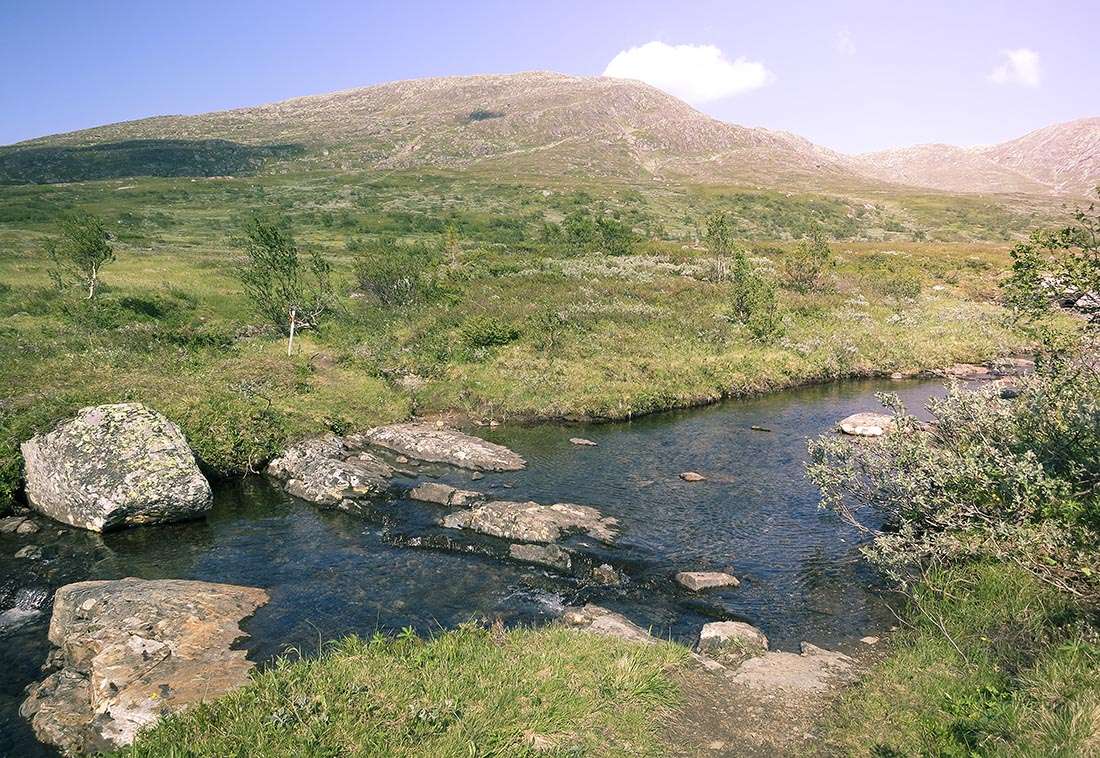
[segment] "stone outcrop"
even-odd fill
[[[75,418],[21,444],[25,464],[27,500],[34,509],[60,522],[95,531],[184,520],[201,516],[212,507],[212,492],[179,428],[162,415],[140,404],[130,403],[82,408]]]
[[[526,463],[523,458],[507,448],[455,430],[424,423],[405,423],[374,428],[361,435],[356,435],[349,439],[388,449],[396,453],[426,462],[443,463],[462,468],[481,471],[513,471],[525,468]]]
[[[592,604],[587,604],[581,607],[566,608],[561,619],[562,623],[568,627],[588,632],[644,644],[655,644],[658,640],[646,631],[623,616],[600,606]]]
[[[482,492],[460,489],[438,482],[424,482],[411,489],[407,494],[407,498],[418,501],[457,507],[470,507],[485,500],[486,496]]]
[[[699,591],[707,589],[725,587],[737,587],[741,582],[735,577],[725,572],[678,572],[675,577],[676,582],[682,586],[692,591]]]
[[[854,661],[850,657],[803,642],[801,655],[789,652],[773,651],[747,660],[730,675],[731,681],[754,689],[771,690],[775,689],[813,693],[825,692],[834,681],[846,681],[853,676]]]
[[[732,645],[744,651],[767,650],[769,645],[766,635],[759,629],[747,623],[734,621],[709,622],[701,628],[698,649],[704,653],[715,653]]]
[[[246,659],[244,651],[231,649],[232,643],[243,636],[238,623],[268,601],[267,593],[257,588],[179,580],[146,580],[130,578],[114,581],[90,581],[63,586],[55,595],[48,639],[58,648],[51,656],[58,669],[30,688],[20,711],[30,721],[37,737],[70,755],[111,750],[131,743],[140,729],[162,717],[200,701],[212,699],[246,682],[253,664]]]
[[[379,496],[387,492],[393,471],[389,465],[371,453],[350,449],[340,437],[330,434],[295,444],[268,465],[267,474],[282,482],[288,493],[321,506],[335,507],[344,501]]]
[[[848,416],[839,422],[838,427],[841,432],[848,435],[867,437],[880,437],[893,428],[895,421],[891,415],[873,412],[862,412]]]
[[[450,514],[443,519],[443,527],[472,530],[483,534],[513,541],[549,544],[570,533],[585,533],[604,542],[613,542],[620,525],[616,519],[604,516],[597,510],[589,506],[564,503],[544,505],[533,502],[493,501],[472,509]]]

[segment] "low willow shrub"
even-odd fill
[[[1064,367],[1055,374],[1023,379],[1015,398],[1003,399],[995,385],[975,392],[953,387],[946,398],[930,405],[935,420],[926,427],[906,411],[894,395],[880,398],[897,416],[896,430],[880,439],[863,445],[833,436],[811,442],[809,473],[822,490],[823,504],[873,536],[866,553],[897,578],[905,580],[928,568],[973,560],[995,560],[1014,564],[1051,585],[1082,599],[1097,600],[1100,588],[1100,375],[1083,363]]]

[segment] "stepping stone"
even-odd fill
[[[853,436],[872,437],[882,436],[894,426],[894,419],[891,415],[873,412],[862,412],[848,416],[839,422],[839,429],[842,433]]]
[[[675,577],[677,583],[692,591],[699,591],[707,589],[723,587],[737,587],[741,582],[735,577],[725,572],[678,572]]]

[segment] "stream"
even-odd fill
[[[839,419],[858,411],[879,409],[874,392],[896,391],[911,410],[920,411],[930,396],[945,394],[940,381],[866,381],[822,385],[618,423],[485,428],[474,433],[513,449],[528,460],[528,469],[471,480],[471,473],[440,466],[419,466],[424,477],[490,493],[497,499],[587,503],[622,522],[622,535],[615,546],[591,546],[628,578],[619,586],[595,585],[541,568],[482,555],[408,546],[409,537],[450,532],[437,525],[446,508],[400,498],[377,505],[366,516],[321,509],[293,498],[260,477],[215,484],[215,506],[204,521],[136,529],[101,535],[39,519],[40,531],[32,536],[0,533],[0,756],[54,756],[56,752],[38,743],[18,711],[25,686],[37,679],[50,647],[47,637],[52,592],[74,581],[127,577],[195,579],[263,587],[272,600],[241,626],[251,635],[242,644],[260,664],[290,649],[311,656],[324,641],[350,634],[391,633],[406,627],[428,634],[470,620],[500,619],[507,624],[542,624],[554,618],[567,606],[592,601],[623,614],[660,636],[692,644],[704,622],[725,619],[746,620],[764,630],[775,648],[795,650],[802,639],[827,648],[851,649],[862,635],[884,633],[894,622],[876,575],[860,558],[856,531],[819,507],[817,491],[803,473],[807,438],[832,430]],[[690,594],[674,583],[671,576],[682,570],[726,570],[742,579],[739,587]],[[39,560],[13,557],[29,543],[43,548]],[[708,481],[687,483],[677,476],[688,469],[704,474]],[[578,435],[597,442],[597,447],[575,446],[567,440]]]

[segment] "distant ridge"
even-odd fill
[[[73,181],[102,175],[107,160],[95,164],[102,174],[92,175],[65,162],[90,159],[87,152],[67,148],[102,145],[128,161],[118,171],[159,173],[168,162],[174,175],[208,175],[215,170],[274,170],[273,166],[334,170],[435,168],[474,170],[502,175],[600,177],[639,181],[688,181],[807,188],[877,185],[884,182],[957,192],[997,192],[1083,195],[1100,177],[1100,119],[1085,119],[1039,130],[1020,139],[989,148],[971,150],[934,144],[857,156],[839,154],[786,132],[738,126],[711,118],[663,91],[633,80],[530,72],[514,74],[416,79],[291,99],[266,105],[190,116],[159,116],[35,139],[0,149],[0,180],[22,181]],[[170,162],[155,155],[157,139],[173,146]],[[186,145],[192,144],[204,161],[186,162]],[[37,174],[26,174],[26,166],[37,166]],[[142,146],[136,155],[130,143]]]

